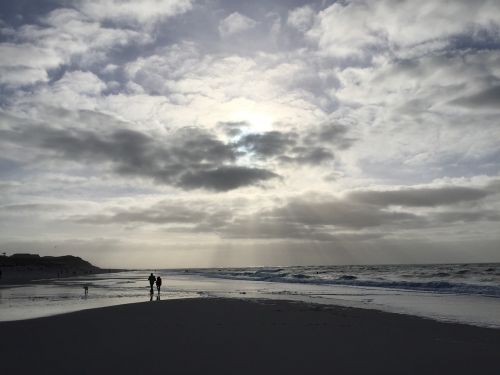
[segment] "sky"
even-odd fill
[[[103,267],[139,268],[464,262],[500,262],[500,2],[483,0],[344,0],[340,1],[262,0],[247,1],[225,0],[20,0],[0,3],[0,249],[8,253],[27,252],[51,255],[74,254]]]

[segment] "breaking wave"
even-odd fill
[[[313,266],[291,267],[269,267],[218,269],[200,269],[187,271],[202,276],[232,279],[275,282],[313,284],[324,285],[341,285],[359,287],[369,287],[399,289],[428,292],[462,294],[487,296],[500,298],[500,264],[452,264],[446,265],[440,264],[438,265],[393,265],[359,266]]]

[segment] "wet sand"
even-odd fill
[[[330,374],[500,374],[500,330],[445,323],[403,315],[368,310],[331,306],[322,306],[282,301],[261,301],[222,299],[188,299],[171,301],[157,301],[81,311],[64,315],[21,321],[0,323],[0,358],[2,373],[13,374],[311,374],[318,372]]]
[[[87,276],[97,274],[103,274],[115,272],[122,272],[122,269],[100,269],[89,271],[81,271],[83,270],[69,268],[62,272],[51,270],[37,269],[30,267],[2,267],[2,277],[0,280],[0,286],[5,285],[20,285],[34,283],[46,280],[47,279],[62,279],[80,276]]]

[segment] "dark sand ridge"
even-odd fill
[[[0,349],[1,369],[3,374],[314,374],[500,374],[500,330],[445,323],[409,316],[359,309],[279,301],[259,301],[224,299],[190,299],[186,300],[151,302],[109,307],[31,320],[0,323]]]

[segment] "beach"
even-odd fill
[[[114,306],[34,319],[0,323],[1,336],[0,351],[3,374],[256,374],[310,374],[317,372],[332,374],[500,374],[500,330],[441,322],[405,315],[345,307],[308,304],[300,302],[211,298],[196,298],[180,300],[156,301]]]

